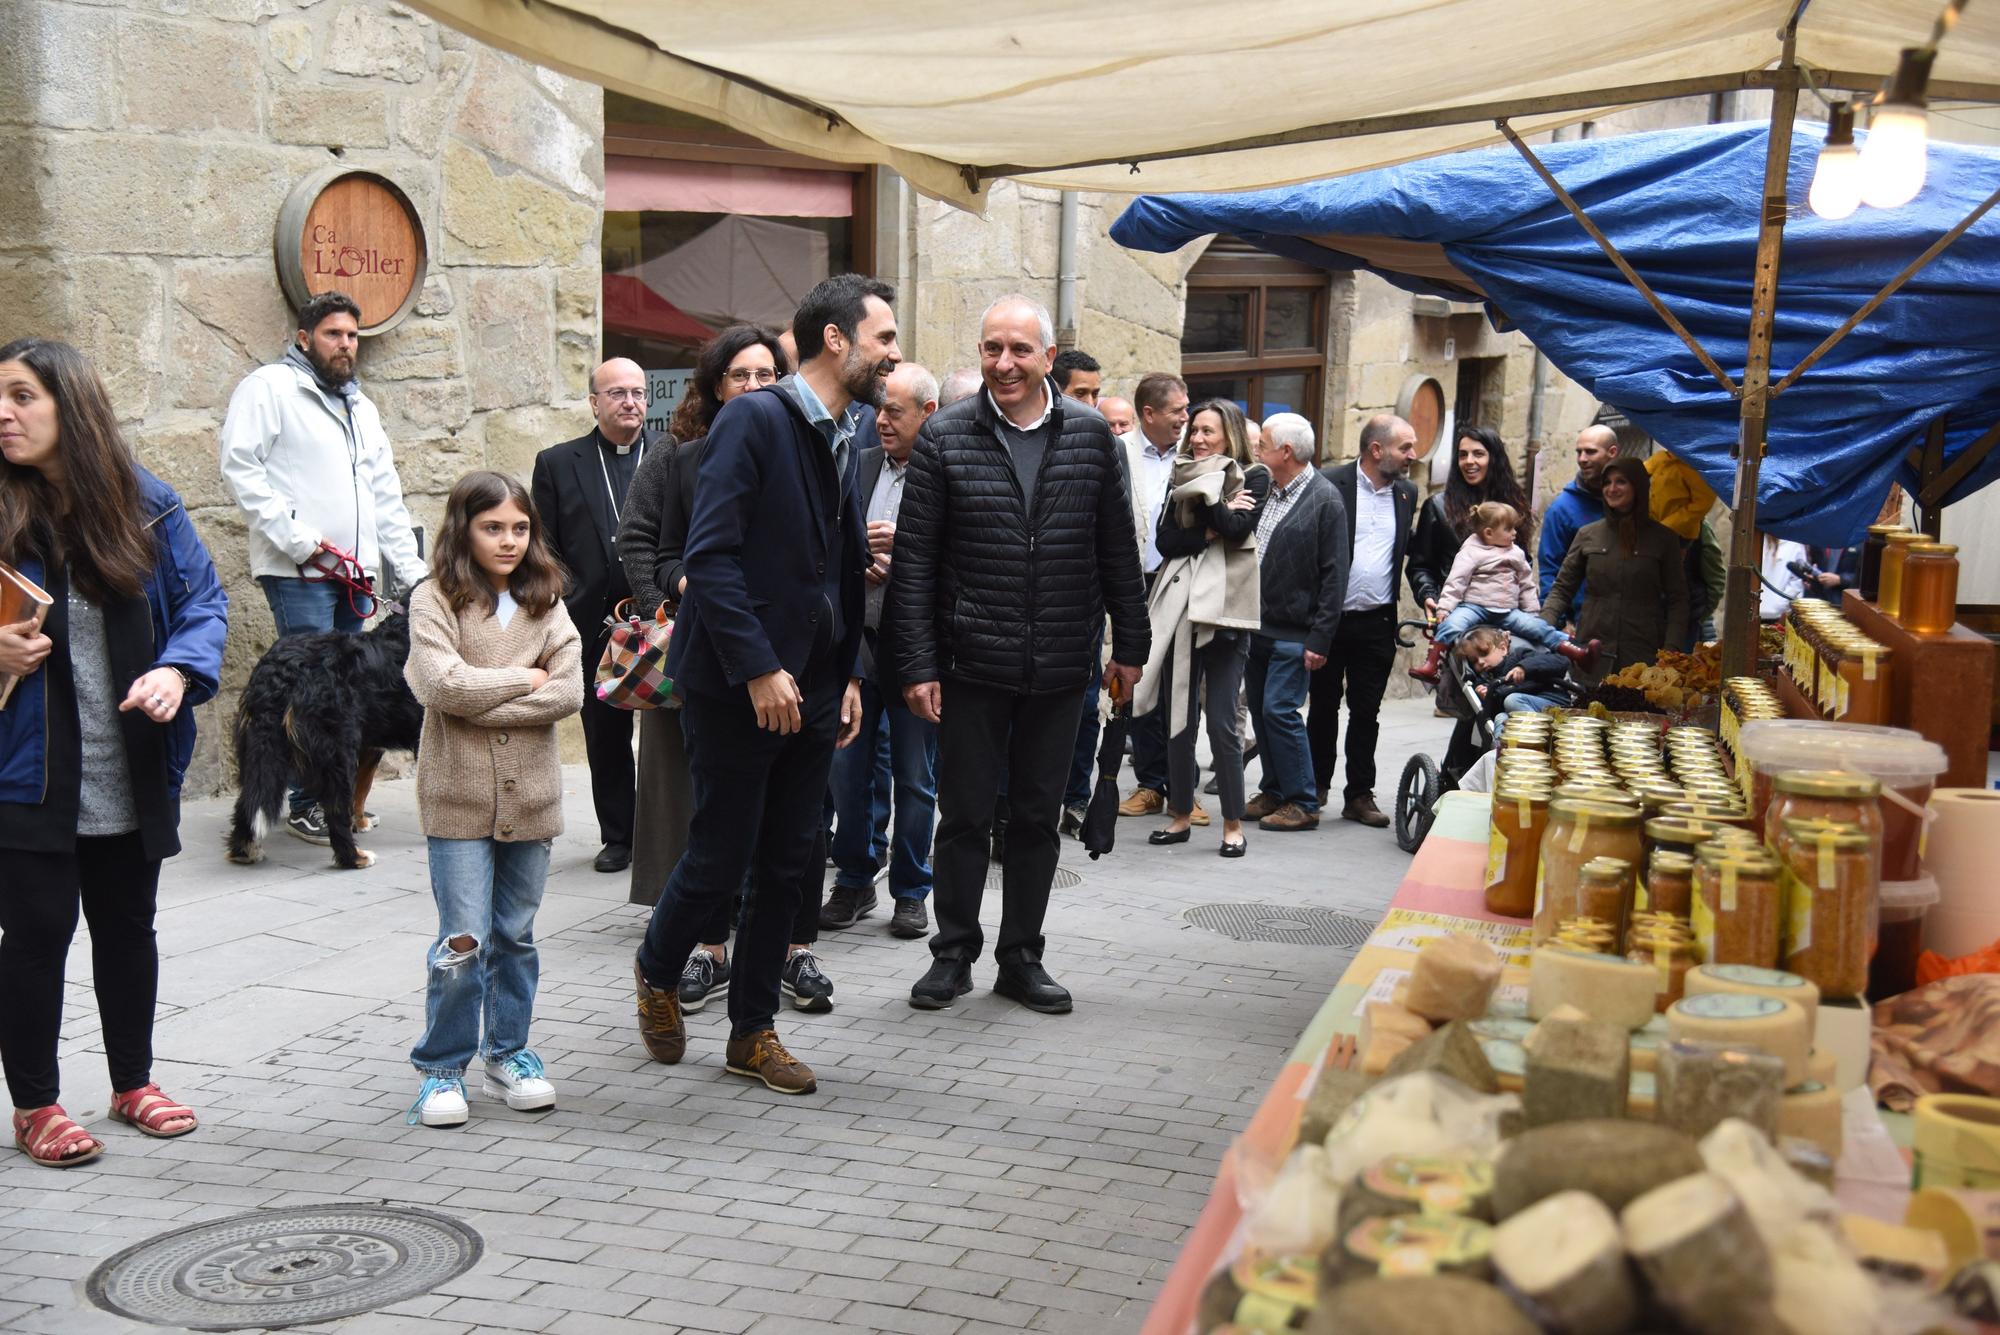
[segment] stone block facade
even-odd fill
[[[333,161],[386,174],[416,202],[430,242],[430,273],[419,304],[395,331],[363,342],[359,375],[382,411],[415,521],[434,527],[451,484],[468,469],[491,465],[526,475],[535,450],[588,429],[587,376],[597,351],[602,191],[602,92],[496,52],[397,5],[371,0],[170,0],[165,4],[0,0],[0,161],[16,164],[0,204],[0,341],[31,332],[76,342],[98,366],[140,460],[181,491],[232,596],[224,697],[203,709],[193,792],[228,786],[224,740],[237,689],[274,634],[262,596],[248,575],[245,529],[218,476],[218,432],[231,390],[247,370],[281,356],[295,323],[278,283],[272,250],[277,212],[295,182]]]

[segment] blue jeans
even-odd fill
[[[1319,811],[1308,735],[1303,716],[1311,676],[1304,663],[1304,645],[1252,635],[1250,642],[1246,681],[1248,704],[1262,760],[1261,791],[1310,813]]]
[[[266,575],[257,577],[272,613],[278,635],[338,630],[349,633],[362,633],[366,621],[352,610],[344,587],[333,583]],[[318,799],[293,785],[289,790],[289,813],[296,815],[312,806]]]
[[[1467,632],[1480,625],[1498,626],[1541,647],[1550,649],[1567,642],[1569,637],[1559,629],[1530,614],[1517,610],[1501,611],[1461,602],[1438,625],[1435,635],[1437,642],[1446,645],[1454,644]]]
[[[1508,713],[1525,712],[1544,712],[1567,703],[1552,697],[1539,696],[1522,692],[1516,692],[1505,697],[1502,703],[1503,710]]]
[[[433,892],[439,915],[439,933],[427,956],[426,1031],[411,1053],[412,1064],[426,1076],[459,1077],[482,1050],[489,1061],[501,1061],[526,1047],[540,967],[533,936],[534,917],[542,899],[550,854],[549,842],[430,838],[427,842]],[[469,950],[453,949],[452,941],[467,938],[474,942]]]
[[[887,699],[872,679],[861,681],[862,731],[857,741],[833,756],[832,784],[838,815],[832,853],[837,868],[835,886],[861,890],[870,889],[881,861],[871,844],[874,826],[870,811],[888,805],[893,783],[893,832],[890,844],[889,886],[892,896],[922,901],[932,890],[930,855],[936,804],[937,727],[912,713],[900,697]],[[871,740],[879,727],[888,735],[889,762],[883,765]]]

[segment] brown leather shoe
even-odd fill
[[[1165,797],[1157,791],[1146,788],[1138,788],[1119,805],[1118,814],[1123,817],[1156,815],[1165,809]]]
[[[787,1052],[774,1030],[767,1029],[739,1038],[730,1039],[726,1048],[726,1068],[729,1072],[759,1079],[774,1091],[787,1094],[804,1094],[816,1091],[816,1080],[811,1069]]]
[[[662,1064],[676,1064],[682,1060],[686,1049],[686,1033],[676,986],[657,989],[648,983],[635,957],[634,970],[637,990],[638,1024],[641,1039],[652,1059]]]
[[[1347,801],[1341,814],[1343,819],[1361,824],[1370,828],[1386,828],[1390,823],[1389,818],[1380,811],[1372,794],[1365,794]]]
[[[1258,821],[1260,829],[1281,832],[1317,829],[1320,822],[1319,813],[1306,811],[1294,803],[1288,802]]]
[[[1210,817],[1198,802],[1194,806],[1189,817],[1191,826],[1206,827],[1210,825]]]
[[[1259,821],[1270,815],[1284,805],[1283,801],[1274,794],[1259,792],[1246,802],[1243,819]]]

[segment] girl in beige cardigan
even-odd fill
[[[563,572],[544,542],[542,526],[527,490],[511,476],[480,470],[462,478],[450,493],[428,580],[410,598],[411,649],[404,675],[425,712],[417,769],[418,801],[441,926],[428,955],[427,1028],[411,1055],[424,1079],[407,1120],[429,1126],[458,1126],[468,1118],[463,1075],[474,1056],[485,1051],[483,1093],[519,1111],[553,1108],[556,1092],[527,1041],[538,974],[532,923],[543,893],[551,839],[561,831],[561,774],[554,724],[582,707],[581,640],[562,603]]]

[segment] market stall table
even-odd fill
[[[1224,1156],[1211,1194],[1142,1328],[1142,1335],[1185,1335],[1192,1330],[1203,1287],[1233,1247],[1244,1216],[1240,1191],[1245,1163],[1279,1164],[1292,1148],[1307,1095],[1335,1036],[1358,1033],[1363,1000],[1386,999],[1406,974],[1423,939],[1453,931],[1476,936],[1502,955],[1509,965],[1501,995],[1514,988],[1525,996],[1523,969],[1531,943],[1529,922],[1486,913],[1483,892],[1491,804],[1487,794],[1448,793],[1437,805],[1435,822],[1382,919],[1314,1016],[1235,1146]],[[1838,1195],[1847,1208],[1900,1223],[1908,1186],[1908,1166],[1874,1110],[1865,1085],[1846,1096],[1847,1146],[1839,1166]]]

